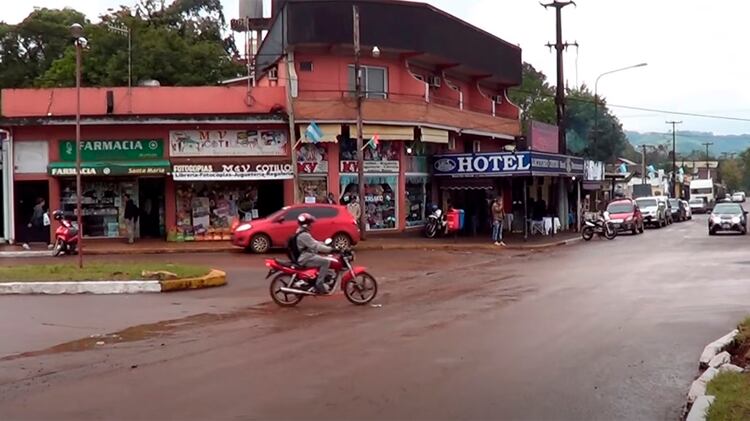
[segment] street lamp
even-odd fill
[[[74,23],[70,28],[70,33],[73,39],[76,51],[76,64],[75,68],[76,90],[76,121],[75,125],[76,131],[75,145],[76,151],[76,205],[77,223],[79,232],[78,249],[78,264],[79,268],[83,268],[83,238],[82,215],[81,197],[82,193],[81,178],[81,143],[80,120],[81,98],[80,92],[81,90],[81,62],[82,50],[87,47],[88,41],[83,36],[83,28],[79,23]]]
[[[595,114],[594,137],[594,144],[596,145],[598,142],[598,106],[599,102],[598,93],[598,85],[599,81],[603,76],[619,72],[636,68],[648,66],[646,62],[641,63],[605,72],[601,74],[596,78],[595,83],[595,96],[594,100],[595,106]]]

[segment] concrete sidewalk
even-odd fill
[[[355,250],[421,250],[425,249],[436,250],[498,250],[502,249],[519,250],[541,249],[568,244],[580,240],[580,234],[572,232],[566,232],[551,236],[534,236],[524,241],[523,237],[515,234],[506,235],[506,247],[495,246],[490,240],[484,237],[452,237],[433,239],[427,239],[417,233],[372,235],[357,245]],[[227,241],[183,242],[168,242],[161,240],[143,240],[130,245],[119,240],[89,240],[84,243],[86,255],[166,254],[183,253],[211,253],[224,252],[243,253],[242,249],[233,246]],[[42,245],[25,250],[19,246],[0,246],[0,257],[50,257],[52,252]]]

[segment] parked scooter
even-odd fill
[[[596,234],[609,240],[614,239],[617,235],[617,230],[614,226],[609,217],[609,212],[604,212],[603,216],[593,220],[586,220],[585,219],[581,234],[584,241],[590,241],[593,237]]]
[[[55,241],[53,249],[53,256],[58,256],[61,254],[75,254],[79,238],[79,230],[71,222],[64,218],[63,212],[57,209],[53,214],[53,218],[61,224],[55,231]]]
[[[430,238],[434,238],[438,236],[448,234],[448,224],[447,219],[445,213],[441,209],[436,206],[433,206],[431,214],[427,216],[427,222],[424,228],[424,233],[425,237]]]

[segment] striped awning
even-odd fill
[[[377,135],[380,140],[414,140],[414,126],[398,126],[365,124],[363,127],[363,139],[369,139],[376,135]],[[356,125],[349,125],[350,135],[352,138],[356,138],[358,133]]]
[[[423,142],[443,144],[449,144],[449,131],[445,130],[423,127],[421,129],[421,141]]]

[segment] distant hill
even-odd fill
[[[708,142],[713,144],[710,148],[710,152],[712,156],[724,153],[738,153],[750,148],[750,134],[732,135],[715,135],[709,132],[678,131],[676,139],[677,153],[687,155],[694,151],[699,151],[704,152],[706,147],[701,144]],[[637,148],[641,145],[645,144],[654,145],[666,145],[671,150],[672,141],[671,134],[651,132],[643,133],[632,131],[624,131],[630,143]]]

